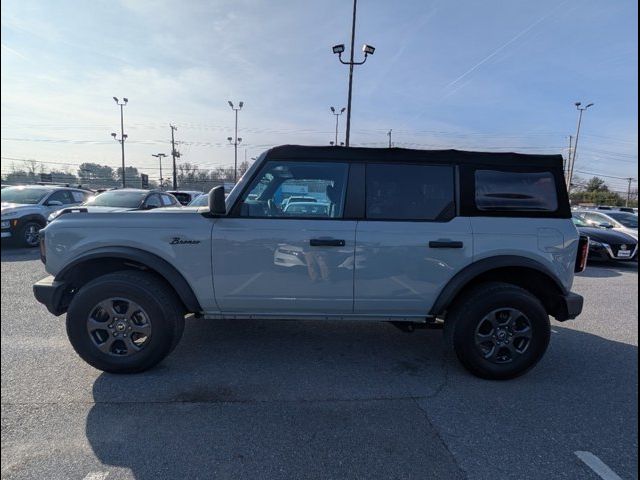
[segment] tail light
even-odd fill
[[[575,268],[575,272],[578,273],[585,271],[587,264],[588,257],[589,253],[589,246],[590,240],[588,236],[584,235],[580,235],[578,246],[578,253],[576,259]]]

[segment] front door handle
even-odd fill
[[[441,248],[460,249],[464,247],[463,241],[461,241],[440,240],[442,241],[429,241],[429,248]]]
[[[340,247],[345,246],[346,243],[345,240],[340,239],[326,238],[316,238],[309,241],[310,246],[329,246]]]

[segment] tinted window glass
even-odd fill
[[[140,191],[112,190],[100,194],[94,197],[87,202],[87,205],[92,206],[100,206],[126,208],[139,208],[147,194],[145,191]]]
[[[368,164],[366,172],[366,216],[370,219],[413,220],[433,220],[444,221],[452,218],[455,213],[454,190],[454,172],[452,167],[447,166],[393,164]]]
[[[160,195],[154,194],[148,197],[146,201],[146,206],[149,207],[162,207],[161,202],[159,196]]]
[[[169,195],[163,194],[161,196],[163,205],[166,206],[170,206],[175,204],[175,201]]]
[[[58,201],[65,205],[76,203],[70,191],[66,190],[61,190],[53,193],[47,200],[47,202]]]
[[[344,163],[320,162],[295,162],[271,161],[266,164],[257,176],[249,190],[244,196],[240,205],[240,215],[247,217],[275,217],[284,218],[288,217],[305,218],[342,218],[348,173],[348,165]],[[294,195],[305,202],[288,202]]]
[[[50,193],[50,191],[42,188],[32,188],[19,186],[17,187],[8,187],[2,190],[0,195],[2,203],[32,204],[36,204],[42,200],[44,196]]]
[[[479,210],[498,211],[545,211],[549,212],[558,210],[558,202],[554,175],[549,172],[511,172],[488,170],[478,170],[475,174],[476,191],[475,195],[476,205]]]

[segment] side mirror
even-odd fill
[[[597,225],[601,228],[607,229],[611,229],[614,228],[614,224],[613,226],[612,224],[607,222],[604,222]]]
[[[54,207],[63,206],[63,203],[60,201],[54,200],[50,200],[52,201],[48,201],[46,205]]]
[[[226,210],[225,197],[224,186],[219,186],[212,188],[208,195],[208,199],[209,213],[217,215],[226,215]]]

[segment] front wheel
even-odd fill
[[[445,336],[462,364],[469,371],[480,378],[501,380],[514,378],[523,374],[536,365],[547,349],[550,337],[550,325],[549,318],[543,306],[537,298],[527,291],[514,285],[496,282],[481,285],[473,289],[453,306],[445,321]]]
[[[39,233],[43,226],[42,224],[36,221],[27,221],[18,229],[17,236],[17,241],[20,246],[31,248],[37,247],[39,244]]]
[[[124,271],[104,275],[91,281],[80,289],[71,302],[67,315],[67,334],[73,347],[83,360],[98,369],[113,373],[132,373],[147,370],[163,360],[178,343],[184,328],[184,309],[171,288],[163,281],[150,273],[135,271]]]

